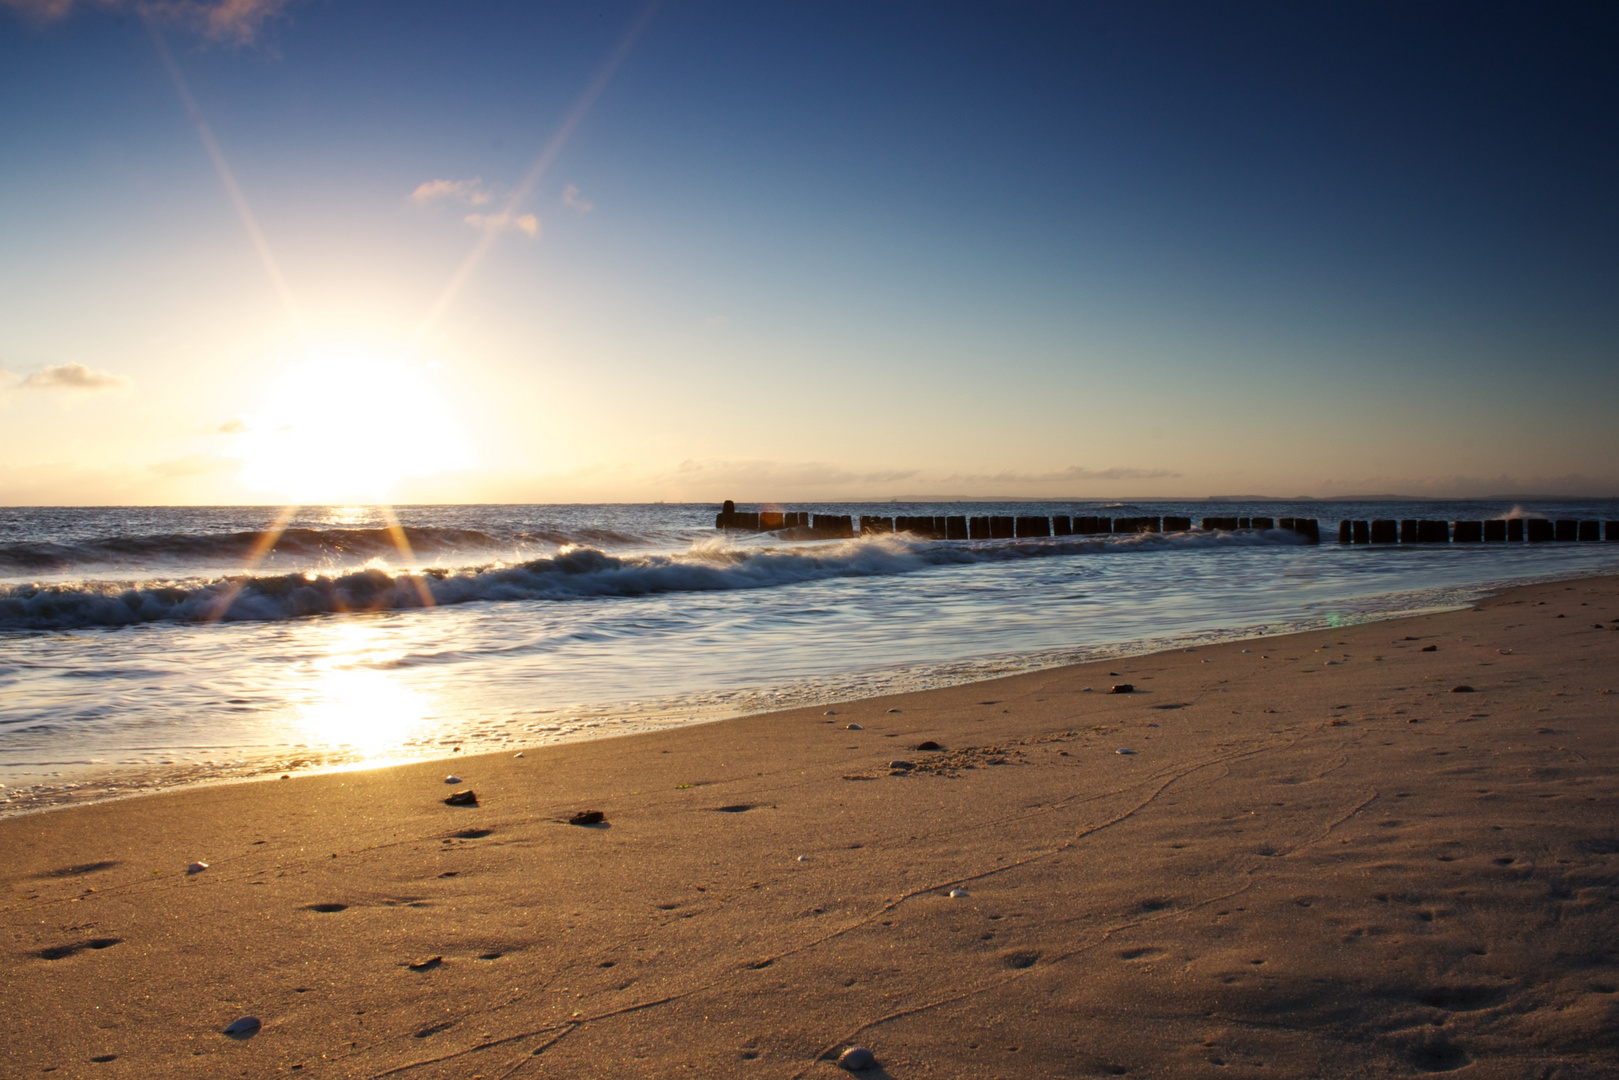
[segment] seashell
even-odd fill
[[[854,723],[846,724],[846,730],[857,731],[864,730],[862,725]]]
[[[449,784],[458,784],[462,782],[462,780],[459,776],[451,774],[446,776],[444,779],[444,783]]]
[[[201,861],[197,861],[189,864],[186,871],[187,875],[192,875],[203,872],[209,868],[209,864]]]
[[[262,1026],[260,1019],[254,1016],[244,1016],[232,1022],[224,1029],[222,1033],[233,1038],[244,1039],[250,1037],[258,1032]]]
[[[949,898],[970,898],[970,891],[964,887],[957,887],[950,890],[948,894]]]
[[[1116,754],[1123,755],[1132,755],[1137,752],[1131,748],[1125,747],[1121,747],[1116,750]]]

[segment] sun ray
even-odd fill
[[[258,536],[248,554],[241,571],[244,576],[253,573],[284,533],[289,523],[301,507],[297,506],[286,506],[281,509],[271,523]],[[204,618],[205,622],[213,623],[221,621],[242,590],[244,582],[238,581],[230,583],[226,590],[218,597]]]
[[[564,119],[559,129],[543,149],[521,182],[506,201],[502,215],[509,221],[557,157],[650,22],[662,0],[650,0],[617,47],[608,57]],[[482,229],[471,250],[427,312],[414,339],[418,345],[426,338],[499,237],[500,229]]]

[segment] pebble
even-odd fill
[[[1122,683],[1111,686],[1110,693],[1115,694],[1128,694],[1133,693],[1134,688],[1132,683]]]
[[[192,875],[203,872],[209,868],[209,864],[201,861],[197,861],[189,864],[186,871],[187,875]]]
[[[949,898],[969,898],[971,893],[964,887],[958,887],[950,890],[948,894]]]
[[[935,741],[931,740],[925,740],[914,747],[918,751],[937,751],[942,749],[941,745]]]
[[[861,1046],[855,1046],[847,1049],[840,1056],[837,1062],[838,1066],[848,1071],[864,1071],[876,1067],[876,1059],[871,1050]]]
[[[1250,652],[1250,650],[1245,648],[1245,649],[1240,650],[1241,653],[1246,654]]]
[[[1420,651],[1425,652],[1437,652],[1437,645],[1430,645],[1422,648]]]
[[[458,784],[462,782],[462,779],[458,776],[452,774],[445,777],[444,779],[444,783],[449,784]]]
[[[1451,691],[1453,693],[1468,693],[1475,692],[1472,686],[1463,684],[1453,687]]]
[[[423,971],[432,970],[443,965],[443,957],[438,954],[427,959],[410,963],[407,965],[411,971]]]
[[[263,1027],[260,1019],[254,1016],[244,1016],[232,1022],[221,1033],[234,1038],[247,1038],[257,1033]]]
[[[855,723],[846,724],[846,730],[857,731],[864,730],[862,725]]]
[[[833,716],[837,715],[837,710],[826,710],[822,715],[829,716]]]
[[[891,708],[886,711],[890,714],[896,714],[901,713],[901,710],[898,708]]]
[[[478,800],[474,790],[468,789],[463,791],[453,793],[443,800],[446,805],[457,806],[473,806],[478,805]]]
[[[806,855],[800,855],[796,857],[798,862],[808,862],[810,858]]]
[[[905,760],[892,760],[888,762],[888,767],[891,769],[904,771],[913,769],[915,767],[912,762]]]
[[[1132,755],[1137,752],[1131,748],[1125,747],[1121,747],[1116,750],[1116,754],[1123,755]]]
[[[525,756],[523,752],[519,752],[514,755],[515,758],[521,759]]]
[[[589,825],[606,823],[605,814],[598,810],[586,810],[577,812],[570,818],[568,823],[572,825]]]
[[[1087,686],[1087,687],[1082,688],[1082,692],[1093,692],[1091,687]]]

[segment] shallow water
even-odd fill
[[[1311,546],[1283,532],[943,542],[900,536],[811,543],[716,535],[712,506],[401,507],[397,526],[373,508],[307,510],[288,520],[280,543],[260,558],[255,551],[276,512],[263,509],[0,510],[0,773],[11,808],[188,780],[436,755],[599,735],[873,693],[927,687],[1098,656],[1464,605],[1495,584],[1619,571],[1619,544],[1505,544],[1386,548]],[[1074,504],[803,506],[822,513],[1049,513],[1316,516],[1330,538],[1340,517],[1480,519],[1512,512],[1601,520],[1619,518],[1618,504],[1153,504],[1141,507]]]

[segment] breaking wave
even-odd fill
[[[835,577],[879,577],[904,574],[941,566],[1139,550],[1214,549],[1242,546],[1295,546],[1305,541],[1295,534],[1278,530],[1259,534],[1154,534],[972,543],[929,541],[898,535],[788,548],[740,548],[716,539],[677,555],[613,555],[593,547],[573,547],[556,555],[516,563],[398,573],[372,567],[345,573],[232,575],[209,580],[0,585],[0,629],[31,630],[106,627],[155,622],[267,621],[335,613],[362,613],[479,602],[560,601],[673,593],[767,588]]]
[[[239,564],[256,555],[316,564],[334,560],[360,560],[396,555],[399,547],[394,531],[382,527],[335,529],[299,527],[286,529],[263,551],[258,550],[267,534],[258,530],[220,533],[163,533],[148,535],[99,537],[70,543],[28,542],[0,544],[0,576],[27,573],[66,573],[80,567],[128,564],[153,565]],[[640,542],[640,538],[605,530],[560,531],[540,528],[498,537],[477,529],[407,526],[400,530],[409,549],[417,558],[492,552],[534,543],[624,545]]]

